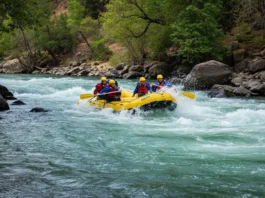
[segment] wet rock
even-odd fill
[[[25,103],[20,100],[17,100],[15,101],[10,105],[27,105]]]
[[[253,74],[254,73],[265,70],[265,59],[260,59],[254,62],[250,65],[250,70]]]
[[[0,86],[0,96],[1,94],[3,98],[7,100],[16,100],[16,98],[12,95],[14,94],[10,92],[5,86],[1,85]]]
[[[185,78],[184,83],[185,90],[186,89],[197,89],[201,90],[206,89],[210,89],[213,85],[218,84],[226,84],[230,81],[232,77],[232,73],[231,68],[227,65],[217,61],[213,60],[212,61],[208,61],[200,64],[195,65],[189,75]]]
[[[237,87],[234,87],[226,85],[214,85],[210,91],[208,93],[208,97],[215,98],[216,98],[233,97],[234,95],[233,93],[236,88]]]
[[[260,94],[265,95],[265,83],[263,83],[251,89],[252,92],[255,92]]]
[[[244,77],[236,77],[231,80],[231,84],[235,85],[236,86],[240,86],[244,80]]]
[[[142,72],[144,68],[143,67],[142,65],[133,65],[135,66],[131,66],[129,69],[129,72]]]
[[[151,67],[150,66],[149,72],[149,76],[155,78],[156,78],[158,74],[162,74],[164,76],[168,75],[172,69],[172,67],[166,63],[164,62],[159,62],[155,64]]]
[[[122,76],[127,73],[129,72],[130,65],[126,65],[120,73],[121,76],[122,74]]]
[[[119,64],[114,68],[119,71],[119,70],[123,70],[124,68],[127,64],[126,63],[123,63]]]
[[[263,82],[265,82],[265,71],[263,71],[258,74],[259,79]]]
[[[85,69],[87,70],[82,70],[79,72],[78,72],[77,76],[86,76],[90,71],[90,69]]]
[[[246,59],[244,59],[244,60],[234,65],[234,72],[239,73],[244,71],[245,70],[249,69],[249,61]]]
[[[1,94],[0,97],[0,111],[5,111],[10,109],[8,104],[2,96]]]
[[[79,71],[80,73],[80,68],[79,67],[75,67],[71,69],[67,72],[67,75],[74,75],[75,74],[76,76]]]
[[[2,68],[3,73],[8,73],[12,74],[17,73],[24,73],[26,70],[22,64],[19,64],[21,63],[17,60],[19,59],[14,59],[6,61],[3,65]]]
[[[148,73],[150,68],[155,65],[160,63],[157,61],[153,61],[145,63],[144,67],[143,65],[144,71],[144,73]]]
[[[142,76],[142,73],[133,71],[134,72],[130,72],[123,75],[123,78],[126,79],[132,79],[137,78]]]
[[[252,92],[244,87],[243,86],[239,86],[241,87],[236,88],[233,93],[236,95],[243,96],[248,96],[252,95]]]
[[[32,112],[47,112],[49,111],[43,108],[37,107],[34,108],[29,111]]]

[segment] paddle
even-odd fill
[[[196,95],[195,97],[195,94],[189,92],[181,91],[180,93],[184,96],[190,98],[191,99],[195,99]],[[164,86],[161,86],[153,84],[152,86],[162,87]]]
[[[100,94],[95,95],[90,93],[84,94],[80,94],[80,98],[81,100],[93,97],[101,95],[106,95],[112,93],[118,93],[122,91],[114,91],[116,92],[112,92]]]

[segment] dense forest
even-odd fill
[[[259,0],[67,0],[18,0],[14,1],[2,0],[0,4],[0,59],[10,55],[26,65],[33,65],[42,56],[49,56],[53,58],[54,64],[58,64],[61,55],[70,54],[80,43],[84,43],[88,50],[90,60],[110,60],[112,65],[127,61],[162,60],[176,59],[185,64],[192,64],[212,59],[224,61],[231,57],[231,41],[237,41],[241,44],[245,45],[249,54],[253,53],[253,47],[265,45],[265,0]],[[110,52],[108,46],[112,43],[117,43],[126,49],[123,53]],[[65,3],[64,11],[60,14],[55,14],[58,4],[63,2]]]

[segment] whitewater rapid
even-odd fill
[[[62,197],[175,197],[265,197],[265,185],[264,181],[265,173],[265,100],[237,98],[218,99],[207,97],[207,92],[196,91],[196,100],[192,100],[180,94],[181,86],[175,86],[178,92],[171,92],[178,101],[178,108],[174,111],[158,110],[147,112],[138,111],[134,116],[126,111],[114,114],[111,109],[96,110],[86,104],[78,105],[80,93],[92,92],[98,78],[41,76],[37,75],[0,75],[0,83],[13,91],[15,96],[28,105],[22,106],[10,106],[11,110],[7,112],[1,112],[0,129],[0,197],[43,197],[47,196]],[[136,84],[136,80],[118,80],[122,89],[133,90]],[[28,112],[34,107],[42,107],[50,111],[43,113],[32,113]]]

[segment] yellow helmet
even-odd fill
[[[142,76],[139,80],[140,82],[144,82],[146,79],[143,77]]]
[[[160,73],[158,76],[157,74],[157,79],[163,79],[163,77]]]
[[[106,81],[108,79],[106,77],[102,77],[101,80],[102,81]]]
[[[109,84],[115,84],[115,80],[111,80],[113,79],[109,80]]]

